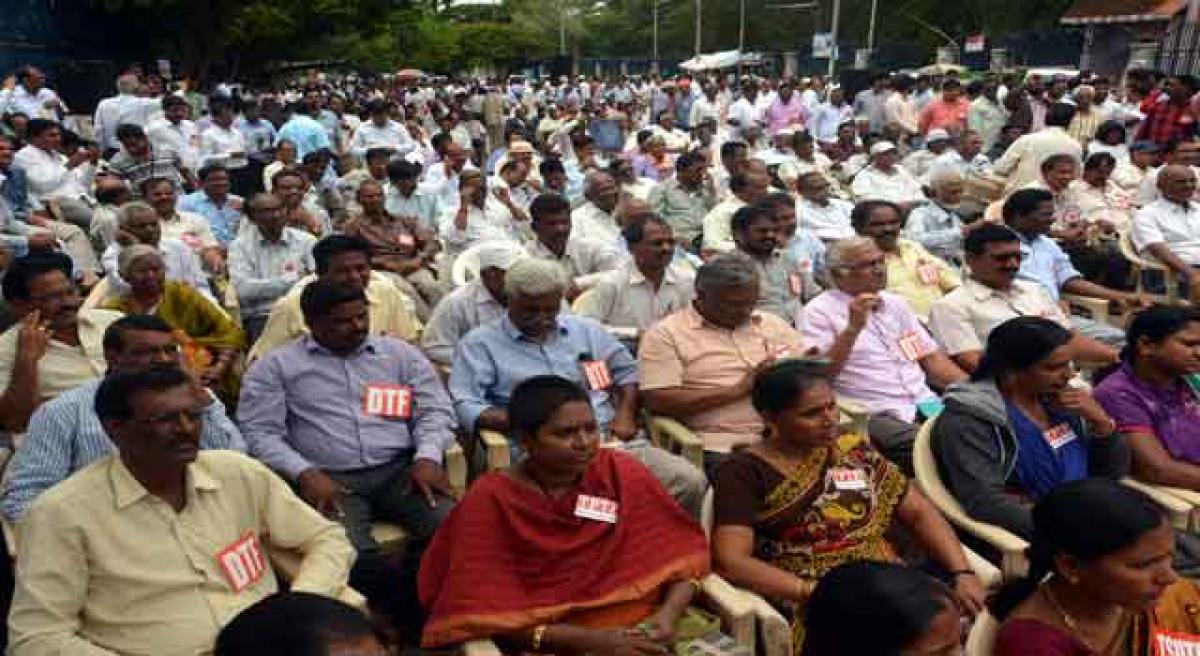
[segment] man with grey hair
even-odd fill
[[[964,223],[958,211],[965,189],[964,175],[949,167],[935,169],[929,182],[930,200],[915,208],[904,223],[903,235],[919,244],[942,260],[960,267],[962,260],[961,250],[964,233]]]
[[[904,298],[886,291],[887,271],[884,254],[871,237],[854,237],[832,244],[827,254],[827,269],[833,286],[804,307],[798,322],[807,344],[814,346],[831,363],[828,371],[838,395],[863,405],[872,414],[867,432],[881,452],[912,476],[912,446],[917,430],[915,422],[919,409],[927,419],[941,403],[926,381],[939,388],[966,379],[966,374],[936,345]]]
[[[513,389],[526,379],[541,375],[557,375],[574,381],[589,392],[598,425],[606,442],[618,442],[622,449],[636,455],[650,468],[679,503],[697,516],[706,487],[703,475],[681,458],[650,446],[638,429],[638,371],[630,352],[596,322],[560,312],[567,283],[556,263],[535,258],[524,258],[509,266],[503,286],[507,297],[506,313],[499,319],[474,329],[463,338],[456,349],[448,385],[461,425],[470,432],[485,429],[507,432],[509,428],[508,406]]]
[[[617,243],[621,227],[618,217],[618,206],[620,199],[620,190],[614,177],[610,173],[599,171],[592,171],[585,177],[584,196],[586,201],[572,211],[571,218],[574,237],[594,240],[604,243]]]
[[[150,119],[150,114],[158,108],[160,99],[150,97],[140,97],[136,95],[141,83],[137,74],[126,73],[119,76],[116,81],[117,95],[100,100],[96,107],[94,118],[94,130],[103,154],[108,158],[120,147],[116,134],[117,127],[122,124],[133,124],[144,128]]]
[[[1096,106],[1094,102],[1096,93],[1094,87],[1084,84],[1077,87],[1072,96],[1076,110],[1074,116],[1067,127],[1067,134],[1079,141],[1081,147],[1086,147],[1095,137],[1099,126],[1107,120],[1109,116],[1108,112]]]
[[[131,201],[122,206],[119,212],[117,238],[103,253],[101,262],[105,271],[110,297],[126,292],[130,288],[118,273],[118,258],[122,247],[143,244],[157,248],[162,256],[166,270],[166,279],[184,282],[192,286],[199,292],[216,303],[208,279],[195,253],[182,240],[162,236],[159,218],[153,207],[141,201]]]
[[[757,311],[760,281],[756,263],[742,252],[716,255],[699,269],[695,282],[696,299],[686,308],[670,315],[646,331],[638,348],[643,400],[650,412],[678,420],[703,440],[705,471],[711,481],[722,459],[736,446],[760,441],[764,423],[751,404],[750,394],[755,376],[777,359],[805,355],[801,335],[787,322],[774,314]]]

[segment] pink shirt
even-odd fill
[[[921,113],[920,124],[922,134],[927,134],[930,130],[940,128],[946,130],[952,134],[957,134],[966,129],[970,105],[969,101],[964,97],[960,97],[956,103],[948,103],[940,98],[929,103]]]
[[[845,365],[834,382],[837,394],[864,405],[872,414],[889,412],[905,422],[915,419],[916,402],[938,398],[928,386],[919,360],[939,349],[902,297],[888,292],[880,292],[881,306],[869,316],[865,327],[858,336]],[[851,296],[836,288],[822,293],[805,306],[800,317],[800,330],[807,347],[817,347],[822,354],[827,353],[838,336],[848,325]]]
[[[784,103],[780,97],[771,105],[767,112],[769,134],[773,136],[781,129],[790,125],[797,125],[802,128],[807,123],[809,112],[802,102],[799,94],[793,93],[790,102]]]

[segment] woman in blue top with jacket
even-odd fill
[[[1130,452],[1109,416],[1088,391],[1072,387],[1070,332],[1051,321],[1037,317],[1017,317],[997,326],[988,337],[983,360],[970,381],[950,386],[945,395],[945,408],[932,429],[932,446],[943,481],[968,514],[975,519],[1004,528],[1028,540],[1032,536],[1031,503],[1062,484],[1091,476],[1121,478],[1129,471]]]

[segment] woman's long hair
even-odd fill
[[[838,656],[850,654],[869,654],[876,656],[896,654],[927,631],[934,618],[945,609],[956,604],[946,586],[923,571],[892,563],[869,561],[859,561],[841,565],[831,570],[822,577],[808,603],[805,618],[806,633],[802,652],[803,656]]]
[[[988,336],[984,353],[978,368],[972,376],[972,380],[998,379],[1002,375],[1030,368],[1047,357],[1056,349],[1069,342],[1072,336],[1071,332],[1054,322],[1040,317],[1016,317],[995,327]]]
[[[1032,511],[1034,531],[1027,553],[1030,565],[1027,576],[1004,586],[989,602],[989,609],[998,620],[1002,620],[1035,591],[1047,574],[1057,574],[1054,559],[1056,555],[1070,555],[1086,563],[1114,553],[1133,544],[1147,533],[1161,526],[1165,520],[1161,510],[1145,495],[1110,479],[1088,478],[1062,485],[1039,500]]]

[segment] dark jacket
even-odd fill
[[[1015,480],[1018,445],[1008,417],[1004,401],[994,382],[987,380],[953,384],[944,395],[945,409],[936,419],[931,434],[931,445],[942,480],[970,517],[977,520],[1002,527],[1028,540],[1032,535],[1031,509],[1006,492],[1006,487]],[[1087,434],[1080,419],[1076,415],[1069,420],[1078,437],[1087,441],[1089,475],[1119,479],[1128,473],[1130,465],[1129,447],[1119,435],[1093,439]]]

